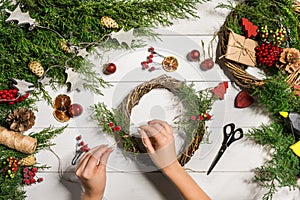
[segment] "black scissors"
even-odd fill
[[[207,175],[209,175],[212,170],[220,159],[221,157],[224,153],[227,148],[228,147],[234,142],[242,138],[243,136],[243,130],[240,128],[235,129],[235,124],[233,123],[232,123],[225,125],[223,128],[223,132],[224,136],[223,140],[222,145],[217,155],[213,161],[209,169],[208,170]]]

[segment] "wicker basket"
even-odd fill
[[[220,29],[217,34],[219,39],[218,44],[216,55],[216,61],[223,70],[224,72],[228,77],[228,78],[234,82],[243,89],[250,90],[251,90],[256,87],[260,87],[264,85],[264,80],[258,78],[253,75],[249,74],[246,70],[248,66],[243,64],[239,63],[226,59],[224,55],[226,54],[227,47],[230,31],[226,26],[226,24],[227,20],[238,17],[237,16],[235,12],[236,11],[231,11],[227,17],[224,23]],[[295,11],[300,17],[300,2],[295,1]],[[261,67],[262,71],[263,69],[268,76],[268,71]]]
[[[154,89],[165,89],[169,91],[176,96],[179,92],[179,90],[183,83],[171,77],[164,75],[144,83],[138,86],[134,89],[126,96],[118,107],[118,111],[124,113],[126,118],[130,119],[130,117],[133,107],[137,105],[142,97],[149,92]],[[203,137],[205,130],[204,123],[199,123],[199,125],[196,132],[193,136],[192,140],[188,146],[181,155],[178,156],[179,163],[183,166],[190,160],[194,153],[199,147],[201,141]],[[146,149],[142,143],[140,138],[128,136],[126,136],[126,139],[130,139],[135,148],[131,150],[138,153],[145,153]]]

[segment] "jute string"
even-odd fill
[[[0,144],[4,145],[8,147],[16,150],[26,154],[30,154],[34,153],[35,150],[37,145],[37,139],[17,132],[11,131],[5,128],[0,126]]]

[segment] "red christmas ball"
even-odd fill
[[[117,68],[115,64],[113,63],[109,63],[105,65],[103,69],[103,73],[107,75],[109,75],[115,73]]]
[[[205,59],[200,65],[200,69],[201,69],[205,71],[213,68],[214,66],[214,62],[212,58],[207,58],[209,59]]]
[[[82,114],[83,110],[82,106],[79,104],[72,104],[68,109],[68,115],[69,113],[70,117],[73,117],[78,116]]]
[[[200,52],[197,50],[192,50],[188,55],[188,60],[191,61],[199,61],[200,57]]]

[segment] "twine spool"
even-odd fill
[[[12,131],[0,126],[0,144],[4,145],[8,147],[16,150],[26,154],[31,154],[35,151],[37,144],[37,139],[26,135],[23,135],[19,133]]]

